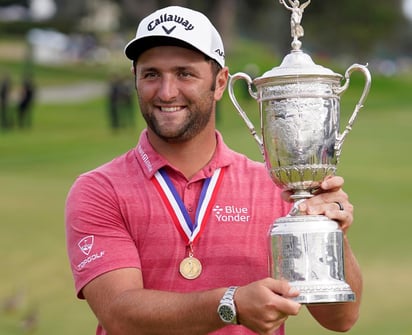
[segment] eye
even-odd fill
[[[178,72],[178,76],[182,78],[188,78],[193,77],[193,73],[187,70],[181,70]]]
[[[159,76],[159,72],[153,69],[146,69],[140,72],[140,78],[143,79],[148,79],[157,78]]]
[[[151,72],[146,72],[142,74],[142,76],[144,79],[148,79],[158,77],[158,73],[157,73],[153,71]]]

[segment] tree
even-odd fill
[[[375,51],[378,45],[385,41],[385,44],[389,44],[393,36],[396,36],[400,25],[406,24],[406,20],[403,15],[402,11],[401,0],[395,0],[389,1],[385,0],[363,1],[352,0],[338,1],[313,1],[305,12],[303,25],[305,26],[306,35],[304,42],[317,52],[334,55],[350,54],[365,57]]]
[[[54,0],[56,4],[56,13],[54,17],[50,22],[50,24],[58,29],[63,32],[68,32],[77,31],[79,22],[88,14],[86,3],[86,1],[80,0]]]

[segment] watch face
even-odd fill
[[[219,313],[223,321],[224,320],[226,322],[230,322],[234,319],[235,315],[233,310],[231,306],[227,305],[221,305],[219,309]]]

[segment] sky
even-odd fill
[[[412,21],[412,0],[403,0],[403,10],[407,18]]]
[[[54,14],[56,10],[56,6],[54,1],[52,0],[31,0],[30,3],[30,9],[31,15],[34,19],[39,20],[46,19],[50,17]]]

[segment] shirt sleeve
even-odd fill
[[[73,185],[67,197],[66,204],[65,218],[67,251],[74,279],[77,296],[82,299],[84,298],[81,291],[84,286],[101,274],[121,268],[141,268],[140,259],[136,245],[128,230],[119,206],[119,202],[115,189],[108,178],[95,172],[80,176]]]

